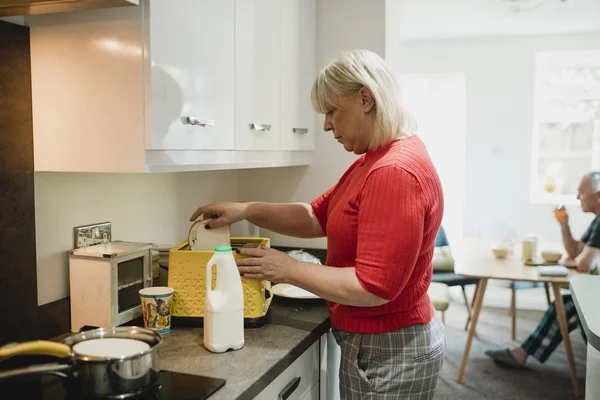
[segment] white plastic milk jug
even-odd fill
[[[204,344],[207,349],[216,353],[224,352],[230,349],[235,350],[242,348],[244,344],[244,298],[241,278],[230,246],[216,246],[214,254],[206,266],[206,295],[204,303]],[[215,290],[212,290],[212,274],[213,266],[217,267],[217,276]]]

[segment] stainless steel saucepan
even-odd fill
[[[57,357],[63,360],[56,363],[44,364],[0,372],[0,381],[19,376],[29,375],[52,374],[67,378],[74,389],[87,397],[116,397],[123,398],[140,393],[154,384],[158,377],[159,370],[158,355],[158,347],[163,340],[159,332],[137,327],[116,327],[107,329],[101,328],[76,334],[65,339],[62,343],[47,341],[38,341],[10,344],[0,347],[0,360],[17,355],[44,355]]]

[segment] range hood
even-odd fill
[[[104,8],[139,5],[139,0],[0,0],[0,17],[26,15],[44,14],[75,11]]]

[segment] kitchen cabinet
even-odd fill
[[[149,34],[150,82],[145,86],[150,88],[150,105],[146,107],[150,117],[148,149],[186,150],[190,149],[233,150],[234,146],[233,126],[234,76],[234,0],[178,0],[176,7],[171,0],[152,0],[149,4],[145,4],[143,21]]]
[[[142,0],[139,6],[28,17],[31,33],[32,85],[35,171],[116,172],[165,172],[306,165],[311,162],[314,146],[293,142],[283,145],[281,121],[285,119],[287,125],[313,129],[314,113],[306,111],[309,93],[299,86],[283,87],[282,80],[301,80],[292,74],[309,73],[297,64],[294,71],[283,74],[283,64],[297,63],[305,52],[314,60],[314,39],[308,39],[305,48],[281,54],[290,42],[300,43],[302,39],[286,32],[291,19],[297,19],[296,28],[305,26],[300,20],[305,14],[293,15],[292,3],[270,0],[239,1],[231,0],[180,0],[175,7],[169,0]],[[308,22],[312,28],[297,34],[314,36],[314,22]],[[306,102],[292,100],[302,90]],[[309,61],[310,74],[314,75],[314,61]],[[304,0],[299,0],[295,6],[304,9]],[[287,101],[280,99],[285,90]]]
[[[301,400],[320,400],[319,385],[318,383],[311,388],[309,392],[307,392],[304,396],[299,399]]]
[[[281,14],[282,2],[278,0],[237,0],[235,4],[236,25],[235,38],[235,150],[280,150],[280,117],[281,42],[279,33],[282,27]]]
[[[235,78],[235,105],[236,123],[235,148],[241,150],[282,150],[287,151],[314,150],[315,113],[310,102],[310,92],[315,73],[316,59],[316,0],[236,0]]]
[[[109,7],[131,6],[139,4],[139,0],[12,0],[0,5],[0,17],[40,14],[45,14],[63,12],[68,12],[91,9]]]
[[[318,399],[319,395],[320,360],[322,355],[320,348],[320,341],[317,341],[299,357],[254,398],[260,400],[285,399],[289,400]],[[318,397],[313,397],[315,389]]]
[[[315,150],[315,127],[316,121],[315,114],[310,101],[310,93],[315,74],[316,62],[316,0],[286,0],[282,9],[281,58],[281,146],[282,150]]]

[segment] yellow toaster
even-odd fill
[[[172,308],[172,325],[177,326],[201,326],[203,322],[204,301],[206,290],[206,265],[213,255],[213,251],[205,251],[191,250],[187,240],[169,250],[169,261],[168,286],[174,289]],[[242,278],[244,297],[244,326],[249,327],[258,327],[263,325],[271,300],[271,285],[270,281]],[[231,245],[234,251],[240,248],[258,248],[262,245],[270,248],[270,240],[266,238],[239,238],[231,237]],[[213,287],[216,279],[217,269],[213,267]],[[234,253],[235,258],[248,257]]]

